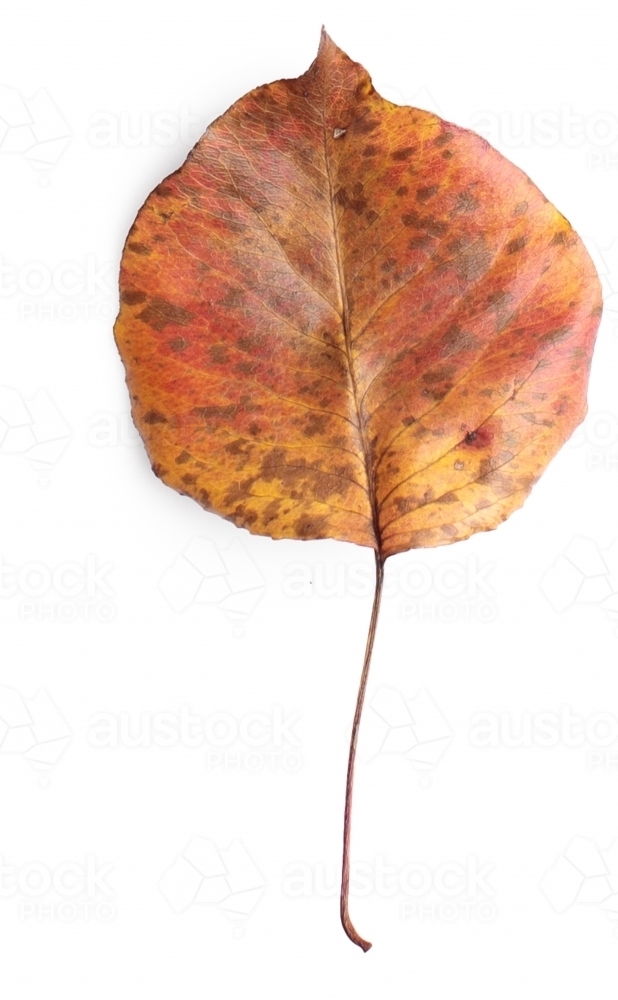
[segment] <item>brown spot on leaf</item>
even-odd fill
[[[478,208],[479,202],[470,191],[463,191],[458,194],[454,208],[451,214],[456,216],[469,214],[473,212]]]
[[[120,296],[122,302],[125,302],[129,305],[133,305],[143,303],[147,298],[147,294],[141,290],[123,289]]]
[[[399,162],[408,160],[414,153],[417,147],[413,146],[408,146],[395,151],[391,153],[391,158],[395,161]]]
[[[228,351],[225,345],[219,344],[213,344],[208,348],[210,359],[214,364],[226,364],[229,359]]]
[[[352,210],[357,214],[361,214],[366,207],[368,203],[366,199],[362,198],[356,198],[350,202],[348,207]]]
[[[281,506],[284,501],[280,498],[275,498],[265,507],[262,513],[263,522],[267,525],[277,518]]]
[[[258,335],[245,335],[238,338],[236,344],[239,350],[250,353],[261,350],[265,344],[263,338]]]
[[[303,515],[295,521],[293,527],[297,537],[303,539],[322,536],[325,529],[326,517]]]
[[[361,115],[353,122],[351,128],[353,128],[354,132],[361,135],[369,134],[379,127],[380,123],[379,120],[366,117]]]
[[[470,431],[466,434],[462,444],[469,447],[479,450],[486,448],[493,442],[493,433],[486,427],[482,426],[475,430]]]
[[[425,249],[433,245],[433,240],[431,236],[425,234],[420,236],[414,237],[409,241],[408,246],[409,249]]]
[[[455,256],[452,261],[447,261],[447,266],[452,266],[459,277],[467,281],[475,281],[490,269],[493,259],[493,252],[486,242],[483,236],[462,252]]]
[[[132,250],[135,253],[142,256],[148,256],[152,253],[152,249],[145,244],[141,242],[134,241],[127,244],[128,249]]]
[[[178,353],[182,352],[189,346],[189,342],[185,339],[181,337],[171,339],[168,343],[168,345],[173,352]]]
[[[550,342],[556,344],[568,338],[572,331],[572,327],[569,325],[564,325],[552,331],[547,332],[539,337],[539,342],[543,343]]]
[[[430,235],[437,236],[443,236],[448,230],[448,225],[445,221],[436,219],[430,216],[426,218],[425,223],[427,231]]]
[[[439,189],[439,185],[432,185],[418,188],[416,192],[416,200],[421,203],[425,203],[435,195]]]
[[[257,512],[246,508],[246,505],[240,505],[235,508],[234,513],[239,524],[244,527],[250,527],[258,521],[258,516]]]
[[[312,437],[318,434],[323,434],[328,426],[329,420],[329,415],[327,414],[312,413],[309,418],[303,430],[303,434],[307,437]]]
[[[167,326],[171,324],[180,325],[186,325],[194,318],[194,314],[187,310],[168,301],[161,297],[153,297],[147,306],[138,314],[138,318],[160,332]]]
[[[526,246],[527,240],[526,236],[521,236],[511,241],[506,245],[505,252],[508,254],[512,254],[517,252],[521,250]]]
[[[246,442],[241,437],[227,444],[225,447],[225,452],[235,455],[239,455],[248,454],[250,450],[253,446]]]
[[[144,415],[143,419],[145,423],[149,425],[162,424],[166,424],[170,421],[161,412],[155,409],[149,409]]]

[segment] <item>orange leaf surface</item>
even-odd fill
[[[545,466],[583,418],[590,357],[601,311],[600,287],[592,262],[575,232],[526,175],[475,134],[419,109],[394,105],[380,97],[363,67],[351,60],[323,33],[318,56],[304,76],[255,88],[209,127],[180,169],[163,181],[143,204],[127,240],[121,266],[121,307],[114,332],[126,369],[134,416],[157,475],[172,487],[249,531],[277,538],[338,538],[375,549],[379,573],[387,556],[413,548],[447,544],[495,527],[521,505]]]
[[[393,105],[374,92],[368,73],[324,36],[317,59],[302,77],[260,87],[246,95],[210,126],[180,169],[156,188],[140,211],[125,246],[121,276],[122,306],[114,332],[126,365],[134,415],[157,474],[169,485],[252,532],[279,538],[337,538],[376,548],[384,557],[407,549],[449,543],[495,526],[519,506],[546,465],[583,417],[589,360],[600,314],[600,288],[591,260],[570,226],[525,175],[478,136],[421,110]]]

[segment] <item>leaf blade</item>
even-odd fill
[[[127,369],[134,415],[158,475],[169,485],[248,530],[277,537],[334,537],[377,548],[384,557],[412,547],[446,544],[494,527],[522,503],[545,466],[584,415],[587,370],[600,313],[600,289],[591,260],[568,224],[525,175],[476,135],[417,109],[394,106],[374,92],[369,75],[323,35],[318,57],[304,76],[255,89],[211,125],[182,168],[158,186],[140,211],[126,244],[121,273],[122,305],[114,332]]]

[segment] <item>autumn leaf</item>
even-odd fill
[[[250,532],[278,538],[337,538],[375,549],[376,595],[353,730],[347,780],[341,910],[345,930],[364,950],[371,946],[356,933],[348,914],[351,796],[356,742],[379,608],[384,561],[397,552],[455,542],[498,525],[521,505],[545,467],[583,418],[590,360],[601,311],[600,287],[591,259],[567,221],[524,174],[475,134],[416,108],[396,106],[380,97],[363,67],[349,59],[323,31],[318,56],[304,76],[255,88],[210,126],[180,169],[160,183],[143,205],[128,236],[121,265],[121,307],[114,332],[126,369],[134,417],[157,475],[170,486]]]

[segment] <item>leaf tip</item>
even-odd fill
[[[319,48],[318,49],[318,58],[322,58],[331,56],[342,51],[339,48],[327,32],[323,24],[321,28]]]

